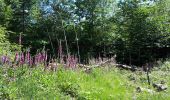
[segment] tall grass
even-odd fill
[[[80,70],[68,70],[61,67],[55,72],[47,71],[43,71],[42,67],[36,67],[31,69],[26,66],[24,67],[13,68],[1,67],[0,70],[0,81],[1,85],[0,98],[2,99],[6,98],[15,99],[22,99],[26,100],[33,99],[66,100],[74,99],[81,100],[130,100],[134,99],[141,100],[169,100],[170,89],[164,92],[160,92],[150,93],[146,92],[136,93],[136,87],[150,88],[150,89],[154,90],[152,87],[147,85],[147,79],[145,73],[137,72],[133,73],[129,71],[121,70],[114,68],[101,68],[93,69],[92,73],[87,74]],[[169,86],[170,84],[170,78],[169,80],[170,74],[168,73],[163,73],[163,71],[153,71],[151,75],[152,82],[158,82],[164,79]]]

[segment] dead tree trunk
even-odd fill
[[[149,66],[147,66],[147,77],[148,85],[150,85],[150,80],[149,73],[150,69],[149,71]]]

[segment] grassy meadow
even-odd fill
[[[146,76],[146,72],[133,72],[116,68],[113,66],[107,66],[104,68],[99,68],[93,69],[91,73],[86,73],[80,69],[71,70],[67,69],[63,69],[62,67],[59,67],[56,72],[44,71],[42,66],[34,68],[29,68],[25,66],[17,68],[9,68],[6,66],[0,66],[0,99],[9,99],[32,100],[36,100],[34,99],[43,100],[99,100],[170,100],[170,89],[169,87],[166,91],[158,92],[151,86],[148,85]],[[164,81],[170,87],[170,75],[168,68],[169,62],[165,62],[165,63],[161,65],[161,69],[155,69],[151,72],[150,77],[152,83],[158,83]],[[153,91],[153,92],[144,91],[139,93],[136,90],[137,87],[147,88]]]

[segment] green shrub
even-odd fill
[[[170,71],[170,60],[168,60],[164,62],[163,63],[161,66],[161,70],[166,71]]]
[[[19,51],[20,49],[20,47],[16,44],[11,44],[8,39],[8,31],[6,30],[7,29],[1,26],[0,27],[0,56],[3,55],[7,55],[13,58],[15,51]]]

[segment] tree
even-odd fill
[[[151,2],[143,1],[142,2],[135,0],[130,0],[128,1],[120,1],[118,6],[120,9],[117,13],[115,17],[113,17],[115,24],[116,22],[117,28],[117,37],[115,47],[118,57],[118,61],[123,62],[129,64],[141,65],[148,62],[153,61],[155,60],[158,54],[155,53],[156,49],[160,48],[161,40],[163,43],[162,38],[166,39],[165,38],[167,35],[165,29],[168,29],[168,27],[162,24],[167,21],[165,17],[162,17],[166,15],[165,13],[160,14],[160,12],[158,14],[162,16],[155,15],[155,11],[158,11],[164,8],[157,7],[157,5],[154,1],[153,5]],[[159,19],[162,18],[161,20]]]
[[[6,5],[5,1],[4,0],[0,0],[0,21],[1,19],[0,24],[1,25],[5,27],[8,27],[9,26],[9,22],[12,18],[12,10],[10,5]]]

